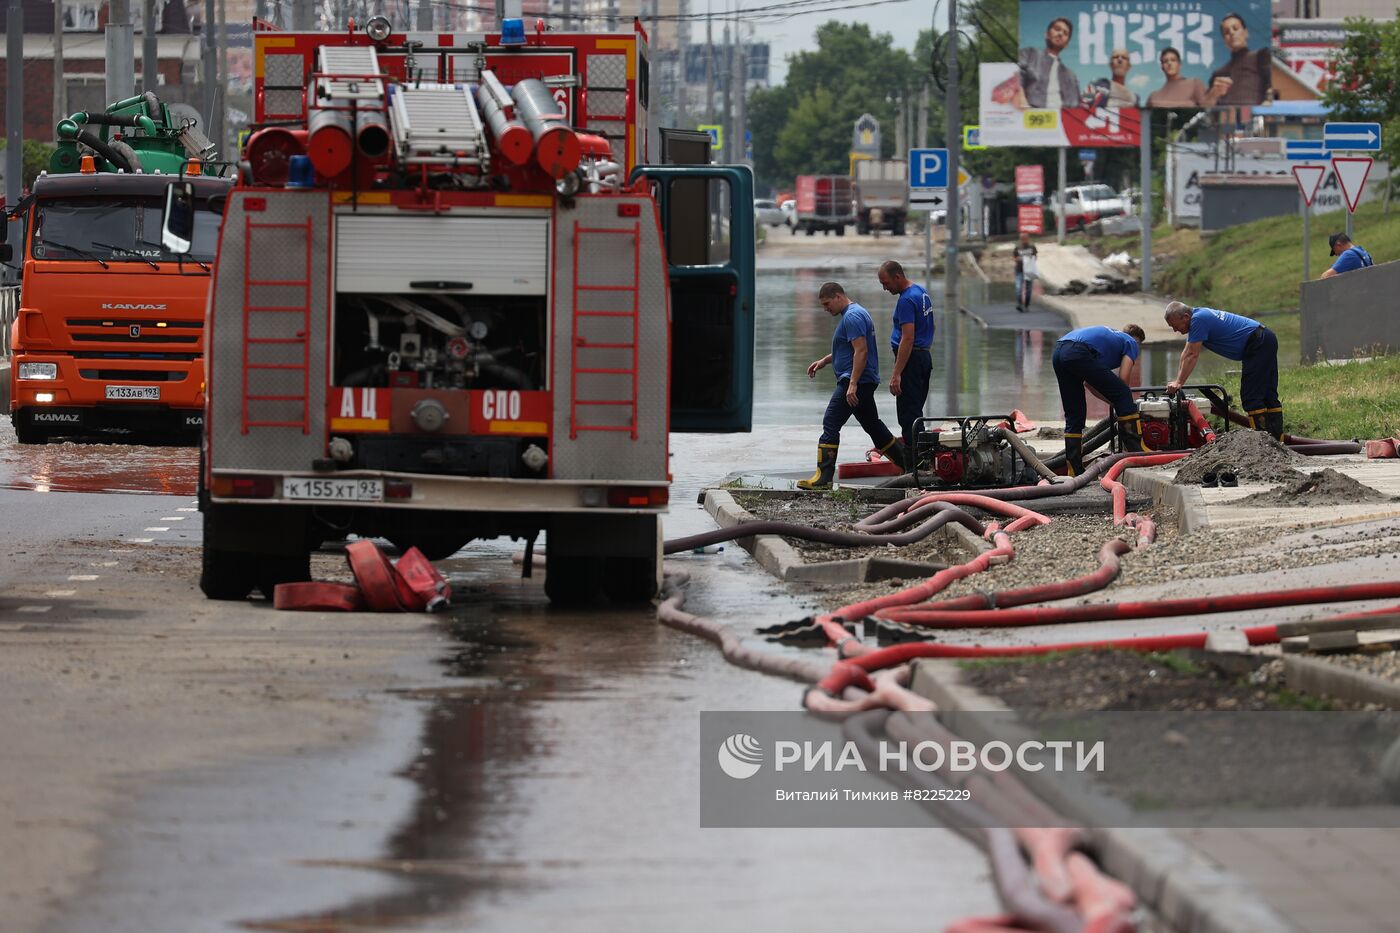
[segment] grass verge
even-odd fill
[[[1184,237],[1173,244],[1183,249],[1155,276],[1156,292],[1193,303],[1250,315],[1283,309],[1297,311],[1302,273],[1302,218],[1290,214],[1240,225],[1198,241],[1193,249]],[[1400,209],[1384,214],[1380,203],[1367,203],[1354,216],[1353,239],[1370,252],[1378,264],[1400,257]],[[1344,212],[1313,215],[1311,226],[1311,277],[1317,278],[1331,263],[1327,241],[1329,234],[1346,229]]]
[[[1343,364],[1318,364],[1281,368],[1279,374],[1279,394],[1284,410],[1286,432],[1300,436],[1335,440],[1372,439],[1400,435],[1400,354]],[[1239,408],[1239,376],[1237,372],[1225,377],[1224,384]],[[1264,321],[1274,328],[1274,319],[1266,317]]]

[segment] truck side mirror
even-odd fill
[[[195,197],[194,186],[189,182],[172,182],[168,188],[162,228],[162,247],[176,256],[190,252],[193,238]]]

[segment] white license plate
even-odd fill
[[[290,477],[283,480],[283,498],[303,500],[360,502],[378,502],[383,500],[383,481],[379,479]]]
[[[105,390],[105,398],[109,400],[149,400],[158,401],[160,397],[160,386],[136,386],[106,385]]]

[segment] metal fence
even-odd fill
[[[17,316],[20,299],[20,285],[0,286],[0,359],[7,359],[10,355],[10,340],[11,326]]]

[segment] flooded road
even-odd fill
[[[796,710],[802,685],[730,667],[709,643],[659,626],[650,610],[572,613],[549,609],[538,578],[521,580],[507,541],[475,542],[443,564],[458,593],[450,620],[363,617],[378,635],[431,631],[433,648],[394,663],[392,689],[355,678],[333,682],[332,702],[373,712],[369,734],[310,732],[282,754],[241,757],[213,768],[167,765],[158,777],[127,783],[122,803],[102,825],[96,862],[47,928],[67,931],[231,929],[713,930],[749,925],[775,930],[878,924],[881,928],[924,930],[995,907],[985,861],[976,849],[936,825],[894,830],[701,830],[699,826],[700,710]],[[134,614],[211,619],[221,648],[273,681],[274,716],[290,698],[311,702],[304,674],[257,658],[297,640],[325,646],[323,630],[258,604],[234,607],[206,603],[195,590],[200,517],[192,508],[197,454],[191,449],[65,444],[20,448],[0,423],[0,499],[16,532],[0,582],[51,599],[49,622],[67,624],[75,646]],[[714,527],[695,499],[700,490],[731,473],[806,469],[831,387],[829,373],[809,381],[806,366],[829,351],[833,321],[815,302],[819,284],[834,278],[871,311],[884,344],[893,299],[875,281],[881,254],[846,243],[847,253],[764,259],[759,269],[754,433],[747,435],[676,435],[672,442],[674,482],[665,535],[674,537]],[[1053,424],[1060,404],[1048,358],[1061,329],[987,329],[968,316],[939,310],[929,414],[1022,411]],[[784,589],[733,545],[721,553],[668,559],[693,575],[687,609],[746,628],[806,616],[815,606]],[[1002,301],[1009,287],[964,281],[964,304]],[[54,541],[93,538],[72,568],[54,564]],[[832,897],[829,878],[856,870],[861,898]],[[195,675],[217,685],[227,669],[195,656]],[[1145,379],[1175,358],[1152,350]],[[98,588],[80,610],[65,608],[86,585]],[[893,398],[880,394],[881,413],[894,423]],[[882,374],[889,375],[890,351],[881,345]],[[107,555],[87,552],[123,538]]]

